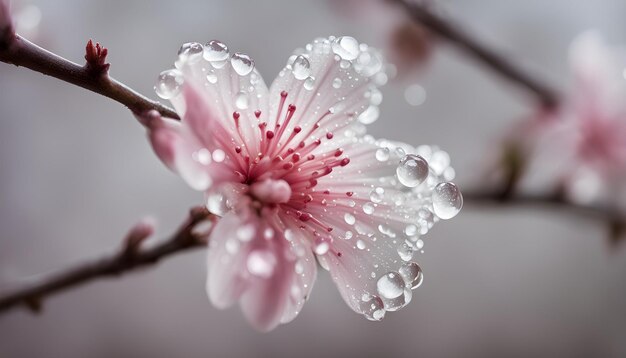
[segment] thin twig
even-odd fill
[[[150,248],[140,249],[137,241],[130,236],[121,249],[117,253],[92,262],[88,262],[74,267],[29,286],[11,292],[0,294],[0,314],[23,304],[35,311],[39,310],[42,302],[46,297],[60,292],[92,281],[96,279],[111,276],[118,276],[145,266],[153,265],[161,259],[176,253],[206,246],[206,238],[208,233],[197,232],[199,224],[216,219],[204,208],[196,208],[191,210],[189,217],[172,237]]]
[[[179,120],[177,113],[172,109],[144,96],[111,77],[107,74],[108,66],[104,61],[106,54],[106,49],[97,47],[94,52],[90,54],[90,46],[94,47],[90,40],[87,47],[87,64],[83,66],[77,64],[44,49],[17,35],[5,30],[0,35],[0,61],[18,66],[22,66],[38,72],[84,88],[112,99],[124,105],[137,115],[150,110],[157,110],[162,116]]]
[[[474,206],[503,207],[519,208],[523,206],[550,209],[555,209],[588,218],[596,218],[611,224],[626,224],[626,215],[615,208],[607,206],[603,206],[583,205],[570,202],[557,193],[553,194],[533,194],[525,193],[513,194],[504,198],[499,192],[473,191],[464,191],[463,196],[465,203]]]
[[[413,20],[418,22],[427,28],[433,33],[447,40],[461,48],[467,53],[480,61],[505,78],[523,87],[537,97],[540,103],[546,108],[553,108],[558,104],[559,96],[551,87],[543,83],[533,76],[525,72],[502,55],[492,50],[470,35],[451,21],[447,20],[433,12],[429,7],[427,3],[423,1],[416,2],[408,0],[392,0],[404,7]]]

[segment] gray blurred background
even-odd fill
[[[563,213],[524,209],[477,209],[468,205],[457,218],[441,224],[429,234],[424,253],[417,257],[426,274],[410,305],[379,323],[369,322],[346,307],[326,272],[321,272],[309,302],[295,321],[263,335],[248,326],[237,307],[223,312],[211,307],[204,292],[205,266],[203,250],[172,257],[152,268],[117,279],[98,281],[47,299],[41,316],[18,309],[0,317],[0,357],[323,357],[327,356],[444,357],[626,357],[626,247],[613,248],[607,243],[605,227],[597,221],[576,219]],[[125,108],[105,98],[29,71],[0,63],[0,291],[114,250],[128,229],[141,217],[152,214],[159,222],[158,238],[171,233],[193,205],[200,204],[203,198],[166,169],[149,149],[144,131]],[[80,63],[87,38],[94,38],[109,47],[112,75],[154,99],[153,84],[159,72],[170,67],[182,42],[221,39],[233,50],[249,53],[269,84],[293,50],[318,36],[345,34],[381,46],[367,21],[355,21],[339,14],[327,1],[151,1],[95,0],[15,1],[15,6],[34,3],[42,12],[37,41],[57,53]],[[385,86],[381,119],[370,127],[372,134],[413,143],[437,143],[451,153],[461,187],[476,187],[485,159],[496,150],[495,140],[511,123],[531,111],[529,97],[446,44],[437,48],[426,70],[414,80]],[[572,1],[450,0],[441,4],[470,31],[555,85],[564,89],[568,81],[567,50],[571,38],[589,28],[599,28],[611,43],[626,43],[625,0]],[[411,108],[403,98],[405,86],[419,82],[427,91],[426,103]]]

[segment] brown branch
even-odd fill
[[[500,192],[472,191],[464,191],[463,196],[465,203],[476,206],[501,207],[529,207],[551,209],[556,209],[576,215],[585,218],[595,218],[606,222],[611,225],[618,224],[619,226],[626,224],[626,216],[617,209],[609,206],[603,206],[583,205],[570,202],[558,193],[550,194],[513,194],[509,196],[503,197]]]
[[[508,59],[484,45],[479,41],[470,35],[451,21],[438,15],[431,10],[425,1],[397,0],[393,0],[404,8],[412,19],[426,27],[433,33],[459,47],[467,53],[483,63],[503,77],[524,88],[537,97],[540,103],[547,108],[553,108],[558,105],[559,95],[549,86],[543,83],[533,76],[525,72],[520,68],[516,66]]]
[[[215,217],[208,212],[205,208],[201,207],[192,209],[189,217],[172,237],[153,246],[142,250],[139,245],[149,234],[145,229],[129,233],[122,248],[115,254],[95,261],[82,264],[52,276],[39,282],[12,292],[0,293],[0,314],[23,304],[35,311],[39,310],[44,299],[51,295],[97,279],[109,276],[118,276],[137,269],[155,264],[161,259],[176,253],[206,246],[207,232],[198,232],[202,223],[210,222],[214,223]]]
[[[79,65],[59,56],[40,47],[12,32],[10,26],[0,30],[0,61],[18,66],[22,66],[38,72],[81,87],[110,98],[126,106],[135,114],[140,114],[150,110],[156,110],[163,116],[179,120],[177,113],[172,109],[144,96],[111,77],[107,73],[109,65],[104,62],[107,54],[107,50],[89,41],[85,57],[88,62],[83,66]]]

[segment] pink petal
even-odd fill
[[[225,308],[237,301],[241,301],[242,311],[250,323],[257,329],[263,331],[271,330],[281,323],[293,319],[297,314],[309,293],[315,278],[315,262],[309,250],[304,249],[300,238],[286,239],[284,226],[274,218],[261,218],[254,212],[245,210],[242,214],[229,213],[218,222],[210,239],[210,246],[208,256],[208,267],[207,292],[214,305],[219,308]]]

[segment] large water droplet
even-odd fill
[[[420,266],[416,262],[411,262],[402,266],[399,270],[399,272],[408,287],[414,289],[418,287],[422,284],[423,280],[423,273]]]
[[[212,213],[219,216],[223,216],[228,212],[229,208],[226,198],[222,194],[216,193],[212,193],[207,195],[207,209]]]
[[[182,73],[176,69],[172,69],[161,72],[158,78],[155,90],[158,96],[164,99],[170,99],[180,93],[180,88],[184,82],[184,78]]]
[[[375,105],[370,105],[367,109],[362,112],[358,117],[358,119],[361,123],[366,124],[370,124],[374,122],[378,119],[380,112],[379,107]]]
[[[385,148],[380,148],[376,150],[375,155],[376,159],[379,161],[383,162],[388,160],[390,155],[390,151],[389,148],[383,147]]]
[[[248,107],[249,97],[247,93],[243,92],[240,92],[236,94],[235,99],[235,104],[238,109],[247,109]]]
[[[298,55],[294,60],[292,64],[292,71],[295,78],[299,80],[303,80],[307,78],[311,73],[310,64],[307,58],[302,55]]]
[[[460,211],[463,205],[463,198],[461,192],[455,184],[450,182],[439,183],[434,189],[432,197],[434,213],[441,219],[449,219],[457,215]]]
[[[353,215],[349,213],[345,213],[344,215],[344,219],[347,224],[352,225],[356,222],[355,217]]]
[[[376,188],[370,192],[370,200],[375,203],[381,203],[384,198],[384,190],[382,187],[378,187]]]
[[[382,298],[389,299],[397,298],[403,294],[405,286],[404,280],[400,274],[395,272],[389,272],[380,278],[377,282],[377,288],[378,292]]]
[[[212,40],[207,43],[204,48],[204,53],[203,55],[206,60],[211,62],[218,61],[223,61],[227,59],[229,55],[228,47],[223,43],[217,40]]]
[[[356,59],[360,52],[359,45],[357,40],[351,37],[347,36],[343,36],[338,38],[333,42],[332,47],[333,52],[338,55],[344,60],[350,61]]]
[[[315,243],[314,252],[318,255],[323,255],[327,253],[329,251],[330,245],[327,239],[322,238],[318,238]]]
[[[303,84],[303,87],[307,90],[311,90],[314,88],[315,82],[315,78],[310,76],[308,77],[307,77]]]
[[[368,295],[367,294],[362,297],[362,301],[360,305],[360,309],[362,313],[368,320],[375,321],[379,321],[383,319],[385,315],[384,304],[380,297]]]
[[[249,272],[253,275],[263,278],[270,278],[274,270],[276,263],[276,259],[274,255],[271,251],[267,250],[253,250],[249,255],[247,259],[247,268]]]
[[[374,213],[375,209],[374,205],[372,203],[368,202],[363,204],[362,208],[365,214],[366,214],[370,215]]]
[[[241,53],[234,53],[231,58],[231,64],[236,73],[242,76],[247,75],[253,71],[254,67],[254,62],[248,55]]]
[[[203,51],[203,47],[200,43],[194,42],[190,42],[182,45],[178,52],[179,60],[190,63],[194,63],[198,61],[202,57]]]
[[[409,154],[404,156],[401,160],[396,170],[397,177],[400,183],[408,187],[415,187],[422,183],[428,176],[429,170],[428,162],[425,159],[418,155]]]

